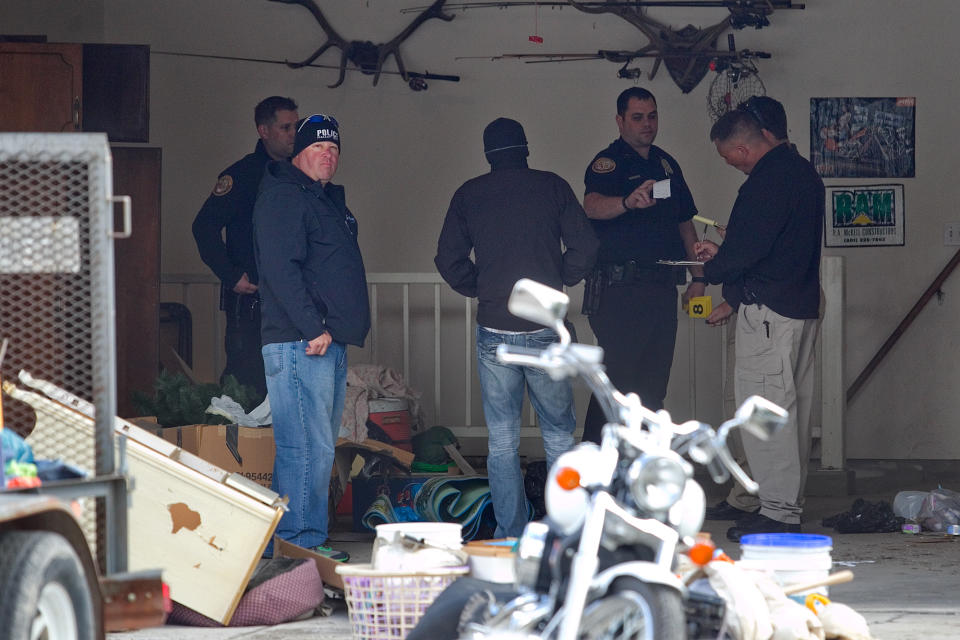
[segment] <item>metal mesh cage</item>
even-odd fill
[[[113,216],[111,161],[106,137],[102,134],[60,134],[0,133],[0,338],[10,339],[0,378],[13,381],[22,369],[94,404],[97,424],[93,438],[83,439],[66,430],[53,432],[42,442],[31,443],[36,451],[71,452],[71,457],[92,461],[89,470],[96,476],[114,473],[113,440],[113,418],[116,413],[114,319]],[[6,397],[4,404],[5,426],[28,436],[35,421],[31,407]]]

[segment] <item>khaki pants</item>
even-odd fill
[[[811,445],[811,427],[810,422],[814,389],[814,350],[819,319],[798,320],[784,317],[763,305],[741,305],[738,315],[735,343],[735,395],[738,406],[752,395],[759,395],[781,406],[789,412],[789,419],[784,428],[770,440],[764,441],[746,432],[741,432],[744,448],[751,472],[759,485],[760,513],[775,520],[787,523],[799,523],[803,505],[803,496]]]
[[[723,380],[723,410],[725,419],[732,418],[737,408],[735,392],[735,340],[738,312],[730,315],[729,322],[724,326],[725,332],[725,372]],[[759,506],[759,498],[755,495],[748,493],[742,485],[735,481],[726,498],[726,502],[732,506],[745,512],[755,512]],[[750,472],[739,429],[730,432],[727,441],[728,447],[735,460],[749,476]]]

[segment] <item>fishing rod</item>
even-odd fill
[[[723,8],[743,10],[805,9],[805,5],[787,0],[622,0],[616,1],[589,0],[582,2],[577,2],[577,6],[589,8],[616,7],[632,7],[636,8],[655,7],[704,8]],[[497,1],[493,0],[488,1],[478,0],[479,1],[446,4],[444,8],[454,10],[464,10],[478,8],[505,8],[530,6],[543,7],[572,7],[571,3],[566,1],[508,0]],[[406,7],[399,11],[405,13],[421,11],[427,7]]]
[[[289,65],[288,61],[271,59],[247,57],[165,51],[151,51],[151,55],[162,55],[188,57],[273,64]],[[426,72],[406,72],[406,76],[410,78],[411,89],[419,90],[413,87],[414,81],[436,80],[452,82],[459,82],[461,76],[436,74]],[[310,63],[303,66],[318,68],[339,70],[341,66],[314,63]],[[362,68],[346,67],[350,71],[358,71],[370,76],[374,72]],[[386,74],[404,76],[400,71],[381,70]]]

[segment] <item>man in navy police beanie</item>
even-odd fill
[[[330,479],[344,404],[347,364],[347,344],[362,348],[371,323],[365,271],[357,239],[358,223],[346,204],[344,188],[332,182],[338,166],[340,138],[337,120],[317,113],[298,123],[292,161],[268,163],[254,211],[254,233],[263,303],[261,337],[267,389],[272,412],[275,455],[272,489],[289,497],[288,509],[276,528],[276,536],[335,560],[346,561],[349,555],[328,545]]]
[[[327,141],[335,143],[337,147],[341,147],[338,122],[332,117],[322,114],[315,114],[301,120],[297,124],[297,131],[293,153],[293,157],[297,156],[305,148],[317,142]]]

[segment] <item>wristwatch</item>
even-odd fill
[[[705,277],[701,276],[693,276],[692,278],[692,282],[695,283],[700,283],[707,284],[707,281]]]

